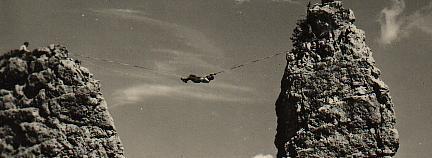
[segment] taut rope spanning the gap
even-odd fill
[[[285,52],[278,52],[278,53],[268,56],[254,60],[248,61],[244,63],[232,66],[232,67],[227,70],[223,70],[218,72],[213,73],[211,73],[215,75],[223,73],[229,70],[234,70],[248,65],[251,64],[265,60],[281,55],[287,53]]]
[[[116,64],[124,66],[133,67],[146,70],[151,71],[155,73],[172,76],[181,77],[181,75],[178,75],[174,73],[168,72],[162,72],[162,71],[151,68],[145,67],[140,65],[136,65],[122,62],[112,60],[103,58],[93,57],[79,54],[71,53],[71,54],[76,56],[93,60],[102,61],[104,62]],[[224,70],[217,72],[213,73],[211,73],[215,75],[223,73],[230,70],[234,70],[248,65],[272,58],[286,53],[287,52],[280,52],[264,57],[254,60],[248,61],[244,63],[232,66],[232,67],[226,70]]]
[[[151,71],[158,74],[166,75],[171,76],[180,77],[182,76],[174,73],[169,72],[165,72],[151,68],[145,67],[140,65],[136,65],[122,62],[112,60],[103,58],[93,57],[79,54],[71,53],[71,54],[76,56],[85,58],[93,60],[101,61],[104,62],[111,63],[124,66],[137,68],[146,70]]]

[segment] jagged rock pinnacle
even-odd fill
[[[354,13],[348,9],[343,9],[341,1],[323,0],[321,4],[308,6],[306,19],[299,21],[292,38],[294,48],[287,55],[287,66],[281,84],[281,92],[276,103],[276,112],[278,119],[278,124],[275,144],[278,150],[277,158],[289,157],[390,157],[395,155],[399,145],[398,134],[395,128],[395,116],[394,107],[389,94],[389,88],[379,79],[380,71],[376,68],[371,49],[365,44],[365,33],[354,25],[355,19]]]
[[[108,112],[106,103],[100,91],[99,81],[94,80],[91,73],[77,62],[68,57],[68,52],[65,47],[58,45],[51,45],[50,47],[37,49],[31,52],[14,50],[0,57],[0,157],[117,157],[124,157],[122,145],[114,126],[112,118]]]

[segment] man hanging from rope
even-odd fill
[[[181,80],[186,83],[190,80],[191,81],[195,83],[209,83],[210,81],[215,79],[215,77],[213,77],[217,74],[214,73],[212,74],[210,74],[204,77],[200,77],[192,74],[190,75],[186,78],[183,78],[182,76]]]

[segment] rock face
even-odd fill
[[[123,148],[114,126],[112,118],[108,112],[106,103],[100,91],[99,81],[93,79],[89,71],[85,68],[80,66],[79,62],[68,58],[68,52],[64,47],[51,45],[50,47],[38,49],[31,52],[20,51],[14,50],[0,57],[0,157],[119,157],[123,157]]]
[[[325,1],[308,7],[306,19],[299,21],[292,38],[294,48],[287,55],[287,66],[281,84],[281,92],[276,103],[276,110],[278,122],[275,144],[278,150],[277,158],[286,157],[390,157],[394,156],[399,146],[398,133],[395,127],[395,115],[394,106],[389,95],[389,88],[379,79],[380,71],[376,68],[371,49],[365,44],[365,33],[354,25],[355,17],[352,10],[342,8],[342,2],[336,1]]]

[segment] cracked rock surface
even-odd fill
[[[276,103],[276,111],[278,119],[277,132],[275,139],[275,144],[278,150],[277,158],[288,157],[392,157],[396,154],[399,145],[398,133],[395,127],[395,113],[388,86],[379,77],[381,72],[375,65],[371,49],[365,44],[365,33],[354,25],[355,19],[353,11],[343,8],[341,1],[324,1],[322,3],[309,6],[307,10],[307,17],[299,21],[292,38],[293,48],[291,52],[287,53],[287,66],[281,84],[281,92]]]
[[[31,52],[14,50],[0,56],[0,157],[119,157],[124,157],[123,148],[114,126],[113,120],[108,111],[106,103],[101,93],[99,81],[94,79],[91,73],[84,67],[80,66],[78,61],[68,58],[68,52],[65,47],[58,45],[50,45],[49,47],[37,49]]]

